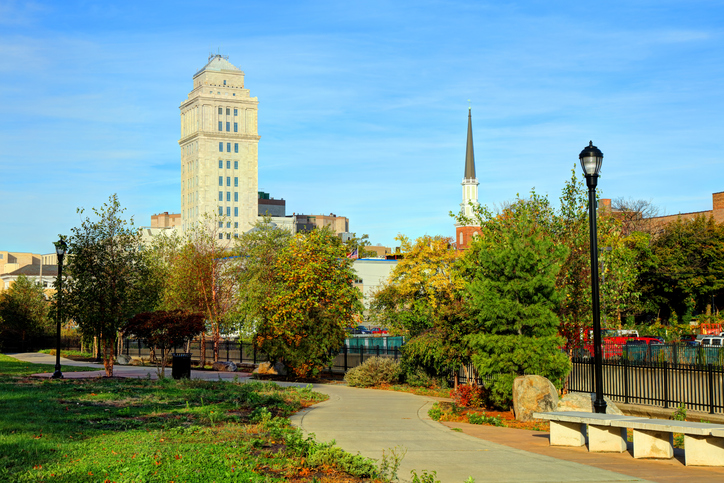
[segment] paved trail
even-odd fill
[[[410,471],[415,469],[419,475],[424,470],[437,471],[437,478],[444,483],[462,483],[471,475],[477,483],[486,482],[615,482],[646,481],[634,477],[573,462],[561,460],[490,442],[457,432],[429,418],[427,412],[434,399],[391,391],[371,390],[332,385],[318,385],[315,390],[328,394],[330,399],[294,415],[291,421],[306,432],[314,433],[320,441],[336,440],[338,445],[348,451],[379,459],[383,450],[400,445],[408,450],[398,472],[402,481],[409,481]]]

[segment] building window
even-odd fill
[[[226,236],[227,239],[230,239],[230,233],[227,233]]]
[[[223,186],[223,176],[219,176],[219,186]]]
[[[230,115],[230,109],[228,108],[226,108],[226,115]]]
[[[230,122],[226,122],[226,131],[229,132],[230,130]]]
[[[231,179],[232,178],[228,177],[226,179],[226,185],[228,186],[232,185],[229,183],[231,183]]]
[[[223,152],[223,142],[219,142],[219,152]]]
[[[238,177],[234,177],[234,186],[237,187],[238,187]]]
[[[218,224],[219,228],[223,228],[223,221],[219,221]]]
[[[239,237],[238,233],[235,233],[234,236],[234,238],[238,238]]]
[[[237,222],[234,223],[234,228],[238,228],[239,223]]]
[[[223,160],[219,160],[219,169],[223,169]]]
[[[238,192],[234,192],[234,201],[237,202],[238,202]]]
[[[223,123],[224,122],[220,121],[218,123],[218,131],[222,131],[223,129]]]
[[[238,153],[238,143],[234,143],[234,152],[237,153]]]
[[[230,169],[231,165],[230,163],[231,163],[228,159],[226,163],[226,168],[229,169]]]
[[[229,207],[227,207],[226,212],[226,216],[231,216],[231,208]]]
[[[227,81],[225,80],[223,80],[223,84],[224,86],[227,85]]]
[[[223,201],[223,192],[221,191],[219,191],[219,201]]]
[[[221,216],[223,215],[223,207],[219,206],[218,209],[220,217]]]
[[[234,216],[237,217],[238,217],[238,207],[234,207]]]
[[[238,132],[238,123],[236,122],[234,122],[234,132]]]
[[[231,143],[227,143],[227,152],[231,152]]]
[[[225,227],[230,228],[231,228],[231,222],[227,222],[227,226]]]
[[[234,108],[234,116],[237,116],[238,114],[238,109],[236,108]]]
[[[238,169],[238,161],[234,161],[234,169]]]
[[[218,114],[221,115],[223,114],[223,110],[220,106],[218,109]]]
[[[229,201],[231,201],[231,192],[226,192],[227,203]]]

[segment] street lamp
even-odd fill
[[[590,237],[591,267],[592,301],[593,328],[594,338],[594,364],[595,398],[593,405],[594,413],[606,413],[606,403],[603,397],[602,368],[602,358],[600,316],[598,259],[596,215],[596,188],[604,154],[590,141],[588,146],[584,148],[579,157],[589,191],[589,215]]]
[[[51,377],[55,379],[63,378],[60,362],[61,343],[62,295],[62,273],[63,259],[67,249],[67,245],[62,236],[59,241],[54,243],[56,249],[56,253],[58,261],[58,295],[56,315],[57,323],[57,330],[56,334],[57,338],[56,351],[56,358],[55,371]]]

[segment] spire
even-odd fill
[[[471,108],[469,108],[468,124],[467,137],[467,142],[465,164],[465,172],[464,179],[476,179],[475,166],[474,156],[473,141],[472,128],[471,113]]]

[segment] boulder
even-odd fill
[[[546,412],[555,411],[558,404],[558,394],[556,389],[552,383],[545,377],[536,375],[517,376],[513,382],[513,399],[514,413],[517,420],[522,421],[530,421],[534,412]]]
[[[257,374],[266,375],[279,375],[283,376],[287,375],[287,370],[283,363],[277,362],[273,365],[269,362],[262,362],[258,367],[254,369],[253,373]]]
[[[558,403],[556,411],[592,412],[594,412],[593,403],[595,399],[595,393],[585,393],[571,392],[562,397]],[[624,415],[612,400],[604,396],[604,401],[607,403],[606,414]]]
[[[121,354],[116,357],[116,364],[121,365],[127,365],[131,364],[132,358],[126,355],[122,354]]]
[[[212,370],[216,371],[225,372],[236,372],[237,368],[236,364],[231,361],[217,361],[212,364]]]

